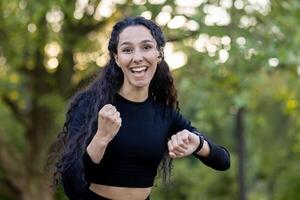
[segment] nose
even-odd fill
[[[141,62],[142,62],[143,58],[143,55],[141,51],[138,50],[134,52],[133,58],[133,62],[137,64]]]

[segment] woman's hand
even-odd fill
[[[107,104],[102,107],[98,113],[98,129],[92,140],[86,149],[88,154],[94,163],[99,163],[101,160],[104,154],[106,148],[109,143],[115,136],[119,130],[122,121],[120,115],[120,114],[114,106],[110,104]]]
[[[190,155],[195,151],[199,144],[200,143],[199,138],[197,135],[185,129],[173,135],[172,136],[170,140],[168,142],[168,146],[169,154],[171,158],[179,158],[184,157]]]
[[[103,106],[98,113],[98,128],[97,132],[95,136],[99,137],[103,141],[107,142],[108,143],[113,139],[119,130],[121,126],[122,120],[120,116],[120,114],[117,110],[116,107],[110,104],[107,104]]]

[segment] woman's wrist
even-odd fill
[[[204,138],[201,134],[197,133],[196,135],[197,135],[199,139],[199,143],[197,147],[194,151],[193,154],[197,154],[202,148],[204,143]]]
[[[102,131],[98,130],[97,131],[95,135],[94,134],[93,140],[95,140],[103,145],[108,145],[112,139],[113,138],[107,137],[105,137]]]
[[[197,132],[192,132],[197,135],[199,139],[199,142],[197,147],[193,153],[193,155],[198,155],[204,157],[205,157],[209,156],[210,152],[210,147],[208,143],[205,139],[203,135],[201,133]]]
[[[194,152],[194,156],[195,154],[200,156],[205,157],[209,156],[210,152],[210,147],[207,141],[204,139],[202,148],[197,152]]]

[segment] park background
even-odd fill
[[[192,157],[174,161],[172,184],[166,187],[157,179],[151,197],[156,200],[299,200],[300,182],[300,29],[300,0],[294,0],[144,0],[48,0],[0,0],[0,200],[61,200],[66,199],[61,189],[55,192],[49,189],[51,176],[44,172],[50,148],[62,128],[69,99],[75,92],[87,85],[105,64],[108,58],[107,45],[109,35],[115,22],[126,16],[141,15],[158,23],[164,31],[167,41],[165,56],[172,69],[179,95],[181,111],[197,127],[216,142],[227,147],[231,155],[231,169],[225,172],[215,171],[205,166]]]

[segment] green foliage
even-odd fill
[[[161,199],[188,200],[193,200],[220,199],[225,200],[236,199],[236,187],[232,185],[228,185],[223,183],[234,183],[232,171],[224,172],[217,172],[212,170],[208,168],[203,167],[196,158],[192,158],[188,159],[182,159],[174,161],[174,167],[170,183],[166,185],[161,183],[157,181],[157,187],[154,191],[152,197],[159,200]]]
[[[238,179],[238,155],[235,131],[237,110],[244,107],[245,169],[247,200],[270,200],[297,199],[300,186],[299,168],[300,140],[300,78],[300,50],[299,1],[270,1],[271,3],[261,7],[253,1],[228,1],[234,4],[226,7],[226,1],[210,0],[201,2],[196,7],[179,5],[180,1],[167,0],[160,4],[151,4],[149,0],[137,6],[132,0],[116,4],[111,16],[97,18],[95,11],[98,4],[105,1],[90,0],[88,6],[78,11],[78,4],[72,1],[61,0],[43,1],[11,0],[0,2],[0,166],[0,199],[47,199],[53,196],[48,189],[39,188],[49,181],[50,176],[37,178],[30,184],[26,182],[37,177],[45,165],[50,147],[62,126],[67,106],[67,101],[73,93],[87,84],[107,61],[107,40],[113,24],[125,16],[147,14],[155,21],[163,11],[169,13],[170,19],[180,16],[185,18],[183,25],[175,29],[166,22],[161,25],[169,45],[173,44],[173,51],[181,51],[188,57],[184,67],[173,71],[178,89],[181,111],[193,124],[214,141],[227,147],[231,154],[231,169],[226,172],[216,172],[206,167],[193,158],[181,159],[174,162],[174,168],[170,186],[165,186],[158,179],[151,195],[152,199],[209,200],[225,200],[238,199],[239,186]],[[213,24],[209,25],[209,10],[223,5],[230,16],[230,23],[222,25]],[[56,199],[67,199],[60,188],[54,195]],[[14,152],[10,159],[4,156],[5,152]],[[28,185],[38,188],[40,193],[36,194]],[[220,55],[222,54],[230,56],[222,61]],[[197,23],[198,28],[186,26]],[[236,2],[243,2],[242,6]]]
[[[13,116],[11,114],[5,105],[1,102],[0,103],[0,112],[1,126],[0,128],[1,138],[8,143],[11,143],[15,145],[20,150],[18,151],[23,151],[25,150],[24,129],[21,124],[14,120]],[[5,131],[5,132],[3,131],[4,129]]]

